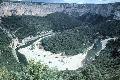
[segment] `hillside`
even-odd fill
[[[66,13],[73,16],[80,16],[86,13],[90,13],[88,12],[92,13],[99,14],[103,16],[108,16],[113,15],[115,19],[120,19],[119,8],[119,4],[120,4],[119,2],[106,4],[74,4],[60,3],[62,4],[58,3],[38,3],[22,2],[5,2],[0,5],[2,5],[0,9],[0,15],[3,16],[5,16],[3,15],[9,16],[13,14],[14,15],[26,15],[41,16],[47,16],[45,15],[57,12],[61,12]]]
[[[9,80],[13,79],[24,80],[42,80],[40,79],[47,80],[85,80],[120,80],[119,69],[120,64],[119,62],[120,52],[119,48],[120,34],[120,3],[98,4],[74,4],[60,3],[62,4],[54,3],[40,3],[18,2],[4,2],[0,4],[0,74],[1,72],[0,79],[3,80]],[[35,60],[33,61],[30,60]]]

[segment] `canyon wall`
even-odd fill
[[[0,16],[4,16],[19,15],[27,15],[42,16],[47,16],[45,15],[57,12],[62,12],[66,13],[70,15],[80,16],[86,13],[92,13],[99,14],[103,16],[110,16],[110,15],[114,16],[115,19],[120,19],[120,3],[116,3],[102,4],[76,4],[60,3],[62,4],[56,3],[36,3],[20,2],[3,2],[0,6]]]

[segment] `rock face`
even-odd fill
[[[48,14],[58,12],[62,12],[66,13],[70,15],[80,16],[86,13],[92,13],[99,14],[103,16],[108,16],[112,15],[115,19],[120,19],[120,3],[103,4],[72,4],[60,3],[62,4],[55,3],[57,4],[51,3],[36,3],[20,2],[5,2],[1,4],[0,9],[0,16],[4,16],[19,15],[27,15],[42,16],[46,16]]]

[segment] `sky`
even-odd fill
[[[20,1],[26,1],[39,2],[44,2],[57,3],[76,3],[80,4],[85,3],[92,3],[96,4],[109,3],[120,2],[120,0],[17,0]]]

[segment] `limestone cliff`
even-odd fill
[[[20,2],[5,2],[1,4],[0,7],[0,16],[4,16],[19,15],[27,15],[42,16],[46,16],[48,14],[58,12],[63,12],[68,14],[71,15],[71,14],[76,16],[80,16],[86,13],[91,12],[89,13],[94,13],[99,14],[103,16],[108,16],[112,15],[115,19],[120,19],[120,3],[116,3],[102,4],[74,4],[60,3],[62,4],[56,3],[36,3]]]

